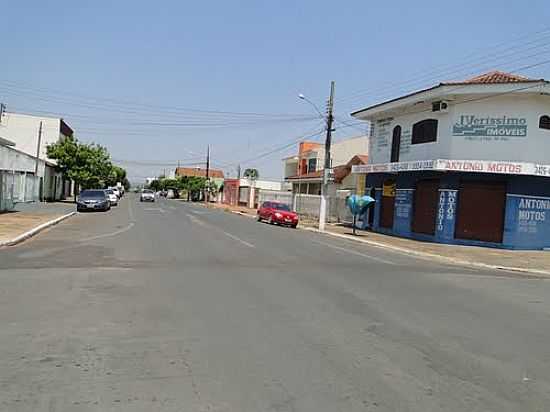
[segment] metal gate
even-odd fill
[[[506,198],[506,184],[503,182],[463,182],[460,187],[458,197],[457,220],[455,231],[455,237],[462,239],[475,240],[498,243],[502,243],[503,235]]]
[[[381,202],[380,217],[380,221],[379,226],[385,228],[393,228],[394,217],[395,203],[395,198],[396,184],[394,180],[389,180],[383,183]]]
[[[414,198],[414,203],[412,227],[412,232],[433,235],[435,234],[436,218],[439,194],[439,180],[435,179],[418,181],[417,183]]]

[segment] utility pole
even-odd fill
[[[206,204],[208,205],[209,189],[209,177],[210,157],[210,149],[208,144],[207,148],[206,167],[206,183],[205,194],[204,198]]]
[[[41,144],[42,132],[42,127],[43,125],[41,120],[39,126],[37,145],[36,154],[35,172],[35,176],[38,176],[39,160]]]
[[[38,178],[39,160],[41,144],[42,132],[42,125],[43,127],[42,121],[40,121],[38,134],[37,145],[36,157],[35,168],[35,174],[34,172],[35,178],[35,183],[40,181]],[[39,197],[41,197],[41,193],[39,193]],[[38,200],[42,201],[42,198]]]
[[[320,204],[319,221],[319,231],[324,231],[325,229],[326,220],[328,205],[328,194],[329,180],[331,168],[331,158],[330,154],[331,146],[331,139],[333,119],[334,94],[335,82],[331,80],[331,85],[330,96],[328,102],[326,122],[325,158],[322,181]]]
[[[241,168],[240,164],[238,164],[237,169],[237,178],[240,179],[241,175]]]

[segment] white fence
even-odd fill
[[[284,191],[259,190],[258,199],[258,205],[266,201],[274,201],[283,203],[289,205],[291,208],[293,205],[293,196],[292,192]]]
[[[284,191],[267,191],[263,190],[259,192],[258,200],[258,204],[268,201],[277,201],[288,205],[295,211],[302,216],[312,219],[318,219],[320,206],[320,195],[300,194]],[[328,220],[331,222],[351,222],[353,218],[347,206],[345,197],[339,196],[328,198]]]

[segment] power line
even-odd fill
[[[56,101],[67,104],[74,104],[75,102],[89,108],[95,108],[106,111],[111,111],[122,108],[124,112],[133,114],[154,113],[168,114],[173,115],[192,114],[196,116],[229,116],[282,118],[289,117],[311,117],[307,115],[280,113],[238,112],[234,111],[212,110],[193,108],[172,106],[158,105],[147,103],[133,102],[104,97],[97,98],[76,94],[72,94],[64,91],[62,95],[51,90],[43,88],[38,88],[25,85],[21,86],[22,83],[4,80],[0,82],[0,88],[14,91],[14,93],[35,95],[51,101]],[[79,100],[68,98],[66,96],[73,96]],[[24,93],[21,93],[21,89],[28,90]],[[126,110],[129,108],[135,108],[132,110]]]
[[[388,86],[403,86],[412,82],[417,82],[422,79],[432,79],[435,74],[439,80],[442,76],[442,75],[454,69],[455,73],[457,68],[472,66],[473,62],[479,61],[481,58],[464,62],[465,59],[483,53],[483,59],[497,55],[500,57],[508,57],[510,54],[502,56],[502,51],[498,50],[504,45],[508,46],[520,40],[533,36],[544,34],[541,38],[513,47],[507,47],[508,51],[515,50],[524,46],[542,41],[547,41],[546,37],[550,34],[550,28],[546,28],[546,29],[533,33],[521,36],[515,40],[503,42],[491,47],[489,53],[484,49],[469,54],[461,58],[462,63],[458,65],[443,65],[436,69],[433,68],[417,72],[417,73],[422,75],[420,77],[416,76],[404,82],[398,83],[394,82],[390,82],[378,89],[366,89],[353,93],[353,94],[336,99],[336,102],[342,102],[363,94],[369,92],[384,90],[388,90]],[[529,50],[548,45],[545,42],[544,44],[526,50]]]
[[[527,56],[521,56],[515,59],[509,60],[507,64],[508,64],[520,61],[524,61],[540,55],[540,49],[537,53]],[[504,70],[511,73],[518,73],[526,70],[530,68],[538,66],[538,64],[533,65],[528,65],[523,68],[515,69],[511,69],[507,66],[503,67]],[[381,93],[377,94],[372,94],[369,96],[372,100],[383,96],[387,96],[389,93]],[[362,97],[356,97],[348,102],[348,105],[355,101],[358,101]],[[547,45],[544,51],[550,51],[550,45]],[[470,73],[467,75],[471,75],[474,73]],[[397,90],[394,87],[393,90]],[[392,90],[391,88],[387,90]]]

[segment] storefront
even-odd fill
[[[547,81],[530,79],[498,72],[494,72],[459,83],[447,83],[352,113],[355,118],[371,121],[371,134],[369,144],[369,164],[353,166],[352,173],[367,174],[365,191],[375,195],[376,203],[369,216],[370,228],[379,232],[435,242],[517,249],[537,249],[550,248],[550,87]]]
[[[376,203],[371,212],[371,229],[380,232],[418,239],[453,244],[488,246],[513,249],[540,249],[550,247],[550,165],[480,161],[475,162],[435,160],[432,167],[421,170],[376,173],[368,172],[366,190],[374,192]],[[470,163],[466,168],[476,167],[477,172],[451,170],[455,165]],[[404,163],[387,164],[388,169],[405,169],[415,165]],[[382,165],[357,166],[358,172],[380,169]],[[493,173],[497,169],[515,170],[524,173]]]

